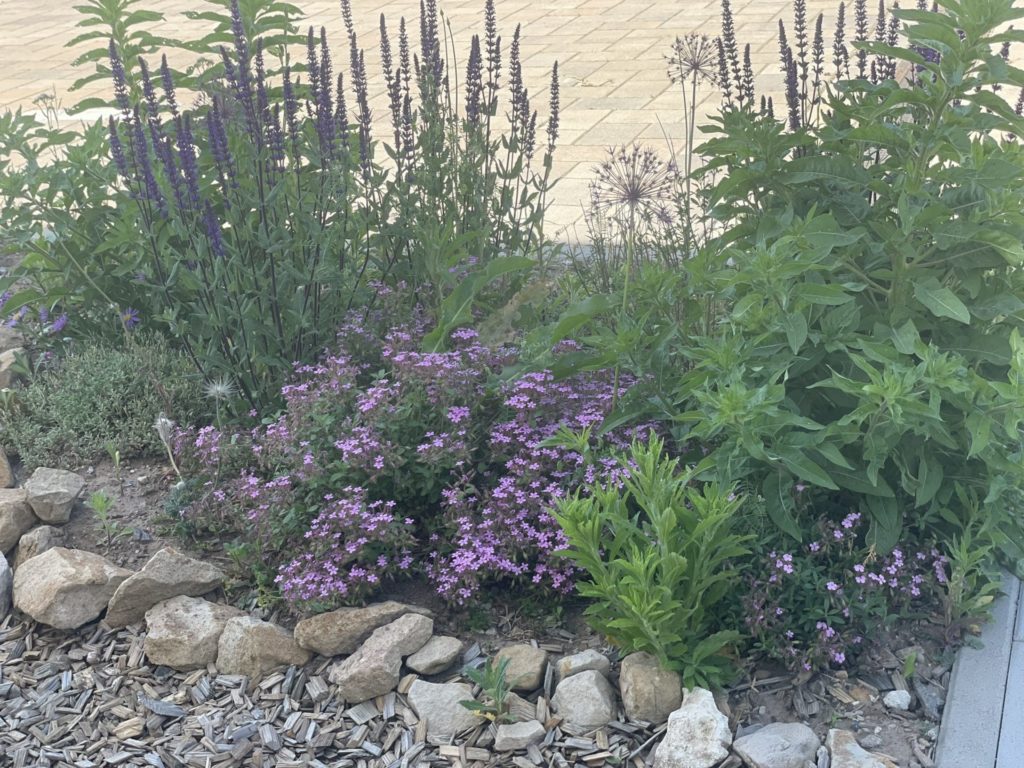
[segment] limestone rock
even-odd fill
[[[436,684],[417,679],[411,685],[408,695],[409,703],[420,718],[427,721],[427,741],[434,744],[448,743],[453,736],[474,727],[480,723],[480,718],[459,702],[473,699],[471,686],[464,683],[452,683]]]
[[[548,656],[547,651],[528,644],[516,644],[501,648],[495,655],[494,661],[495,667],[503,659],[509,660],[505,678],[512,690],[521,691],[532,691],[540,688],[543,683],[544,674]]]
[[[69,471],[41,467],[36,470],[25,484],[28,503],[37,516],[46,523],[63,524],[68,522],[74,504],[84,487],[84,480],[78,475]]]
[[[156,604],[144,614],[147,629],[144,645],[146,656],[152,664],[165,666],[181,671],[201,669],[217,661],[219,640],[225,626],[230,619],[244,615],[242,611],[231,606],[213,603],[196,597],[176,596]]]
[[[19,609],[41,623],[60,629],[74,629],[99,617],[119,585],[132,574],[129,570],[120,568],[101,556],[85,551],[56,547],[24,562],[14,576],[14,604]]]
[[[0,554],[6,553],[13,549],[19,542],[22,536],[32,529],[39,521],[29,505],[25,491],[21,489],[0,489]]]
[[[527,749],[531,744],[537,744],[543,740],[546,734],[544,726],[535,720],[525,722],[499,725],[495,736],[494,747],[495,751],[504,752]]]
[[[0,389],[10,388],[15,378],[14,366],[18,356],[24,355],[24,350],[21,346],[0,352]]]
[[[406,665],[415,672],[426,675],[431,675],[439,673],[447,669],[455,662],[462,650],[462,642],[457,638],[445,636],[434,636],[419,650],[407,658]]]
[[[8,458],[4,451],[0,448],[0,488],[12,488],[15,484],[15,477]]]
[[[745,762],[749,768],[804,768],[808,762],[815,763],[820,741],[809,727],[801,723],[772,723],[751,734],[737,738],[733,744],[733,749]]]
[[[387,601],[362,608],[343,608],[299,621],[295,628],[295,639],[300,646],[326,657],[353,654],[375,629],[392,622],[408,613],[431,615],[428,610],[394,601]]]
[[[433,620],[420,614],[411,613],[375,630],[356,652],[342,661],[332,666],[329,675],[330,681],[338,685],[338,695],[345,702],[356,703],[388,693],[398,684],[402,659],[421,649],[430,639],[433,629]]]
[[[654,768],[712,768],[728,756],[732,738],[727,717],[718,710],[712,692],[702,688],[696,688],[685,693],[682,705],[669,716],[667,729],[664,738],[655,751]]]
[[[147,610],[159,602],[179,595],[196,596],[204,594],[220,587],[224,580],[224,574],[218,568],[187,556],[172,547],[165,547],[152,556],[142,569],[123,582],[114,594],[109,604],[104,622],[108,627],[117,628],[140,621],[144,616]]]
[[[13,578],[13,572],[6,558],[0,554],[0,621],[6,618],[10,613],[12,606]]]
[[[870,753],[858,744],[853,733],[848,731],[837,729],[830,729],[826,739],[826,744],[831,756],[831,768],[899,768],[886,757]]]
[[[587,731],[602,727],[616,717],[614,691],[605,677],[597,670],[586,670],[561,681],[556,688],[552,701],[557,712],[570,726],[580,731]]]
[[[15,552],[14,569],[16,570],[27,560],[53,548],[64,545],[64,532],[59,528],[47,525],[41,525],[30,530],[21,537]]]
[[[555,681],[560,681],[584,671],[591,670],[596,670],[606,677],[610,674],[611,665],[608,657],[593,649],[589,649],[559,659],[554,666]]]
[[[238,616],[227,621],[219,637],[216,666],[221,673],[243,675],[255,680],[277,667],[294,665],[301,666],[309,661],[311,654],[297,645],[290,632],[280,626],[248,616]]]
[[[639,652],[627,656],[622,662],[620,672],[620,691],[626,715],[631,719],[657,724],[664,722],[672,712],[679,708],[682,702],[682,685],[677,672],[663,669],[657,659],[650,654]]]
[[[883,699],[884,705],[890,709],[904,712],[909,710],[912,699],[910,691],[898,689],[887,692]]]

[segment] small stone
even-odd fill
[[[587,670],[560,681],[552,698],[552,702],[558,714],[571,726],[581,731],[588,731],[605,726],[615,718],[614,691],[605,677],[597,670]]]
[[[362,608],[343,608],[299,621],[295,628],[295,639],[300,646],[326,657],[353,654],[373,631],[409,613],[431,615],[428,610],[394,601],[387,601]]]
[[[866,734],[860,737],[859,742],[862,747],[868,750],[872,750],[879,749],[883,744],[882,738],[876,734],[870,733],[872,734]]]
[[[13,585],[13,572],[6,558],[0,554],[0,622],[9,615],[12,607]]]
[[[68,522],[74,504],[84,487],[84,480],[77,474],[64,470],[41,467],[36,470],[25,484],[28,503],[37,516],[46,523],[63,524]]]
[[[15,552],[14,569],[16,570],[26,561],[48,550],[64,544],[64,535],[61,529],[53,526],[41,525],[30,530],[21,537]]]
[[[886,757],[868,752],[858,744],[853,733],[848,731],[837,729],[830,729],[827,736],[826,742],[831,758],[831,768],[899,768],[893,762]]]
[[[772,723],[754,733],[736,739],[733,744],[733,749],[745,762],[749,768],[804,768],[807,763],[815,763],[817,750],[821,745],[813,730],[801,723]]]
[[[495,667],[504,659],[509,660],[506,672],[506,680],[512,689],[518,691],[534,691],[542,686],[548,655],[547,651],[528,644],[516,644],[501,648],[495,655],[494,661]]]
[[[679,676],[676,672],[663,669],[657,659],[650,654],[639,652],[627,656],[621,663],[619,686],[625,712],[628,718],[655,724],[665,722],[670,714],[682,704],[682,688]]]
[[[910,692],[905,690],[894,690],[885,694],[883,698],[884,705],[890,709],[901,711],[909,711],[912,698]]]
[[[116,566],[105,558],[90,552],[56,547],[24,562],[14,575],[14,603],[17,608],[41,623],[60,629],[74,629],[99,617],[119,585],[131,575],[130,571]]]
[[[0,448],[0,488],[12,488],[15,484],[15,477],[8,458],[4,451]]]
[[[10,388],[16,376],[14,368],[18,357],[24,355],[24,350],[20,346],[0,353],[0,389],[5,389]]]
[[[181,671],[201,669],[217,661],[219,640],[225,626],[230,619],[245,615],[242,611],[227,605],[213,603],[200,598],[184,596],[177,596],[156,604],[145,613],[145,621],[147,629],[144,645],[146,655],[151,664],[165,666]]]
[[[110,601],[104,623],[111,628],[117,628],[141,621],[147,610],[159,602],[179,595],[196,596],[204,594],[220,587],[224,580],[224,574],[218,568],[187,556],[172,547],[165,547],[152,556],[143,568],[121,584]]]
[[[449,668],[460,655],[462,648],[462,642],[457,638],[445,636],[434,636],[419,650],[407,658],[406,665],[415,672],[426,675],[431,675],[439,673]]]
[[[290,632],[280,626],[248,616],[242,616],[228,619],[219,638],[216,666],[220,672],[226,674],[244,675],[256,680],[277,667],[294,665],[301,666],[309,661],[311,654],[297,645]]]
[[[945,693],[942,688],[915,677],[911,681],[921,707],[921,713],[929,720],[937,722],[941,720],[941,713],[945,700]]]
[[[494,749],[499,752],[505,752],[527,749],[530,745],[540,743],[544,738],[546,734],[544,726],[535,720],[525,722],[499,725],[497,731],[494,743]]]
[[[610,674],[611,665],[608,657],[593,649],[589,649],[561,658],[554,664],[554,672],[556,681],[560,681],[584,671],[591,670],[597,671],[606,677]]]
[[[409,613],[390,623],[375,630],[355,653],[330,668],[329,681],[338,685],[338,695],[343,701],[354,704],[388,693],[398,685],[402,659],[421,649],[430,639],[433,629],[433,620],[423,615]]]
[[[31,530],[39,521],[27,501],[26,492],[22,489],[0,489],[0,555],[9,552],[18,544],[22,536]]]
[[[426,721],[427,741],[433,744],[444,744],[449,742],[453,736],[476,726],[481,722],[481,718],[462,705],[461,702],[473,700],[472,689],[470,685],[463,683],[452,683],[436,684],[417,679],[412,684],[408,693],[408,701],[420,719]]]
[[[670,715],[665,736],[655,751],[654,768],[712,768],[727,758],[732,739],[728,718],[720,712],[710,691],[702,688],[696,688],[685,693],[682,706]]]

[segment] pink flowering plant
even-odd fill
[[[182,514],[192,528],[229,524],[261,568],[272,563],[274,587],[291,603],[313,609],[364,599],[386,580],[424,574],[443,598],[461,604],[486,585],[503,580],[563,593],[572,589],[575,566],[555,553],[568,544],[550,509],[578,484],[616,476],[617,462],[602,457],[601,447],[624,448],[643,425],[589,439],[594,451],[581,451],[555,439],[561,431],[584,431],[601,423],[615,402],[615,374],[602,370],[559,381],[548,371],[531,372],[506,383],[498,375],[518,359],[514,347],[485,347],[470,328],[453,331],[447,352],[422,352],[427,321],[418,319],[384,331],[375,347],[375,325],[389,315],[383,306],[369,321],[347,323],[339,335],[339,348],[314,365],[296,365],[293,380],[282,389],[285,411],[248,432],[228,434],[211,427],[181,433],[177,448],[200,481],[194,499]],[[620,377],[619,388],[632,384]]]
[[[824,518],[809,543],[797,546],[779,536],[757,557],[752,559],[740,601],[743,621],[756,650],[795,669],[806,671],[846,667],[865,647],[872,632],[883,626],[890,626],[896,619],[927,610],[942,593],[947,577],[948,559],[932,547],[910,549],[898,546],[882,556],[863,544],[867,526],[859,512],[848,512],[836,522]]]

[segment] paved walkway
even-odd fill
[[[559,180],[549,220],[558,227],[577,222],[594,166],[603,159],[608,147],[637,140],[650,143],[667,155],[666,136],[678,146],[682,138],[682,110],[679,94],[668,80],[664,58],[675,36],[697,31],[712,37],[720,33],[720,0],[496,0],[501,31],[508,42],[517,22],[523,25],[524,78],[544,116],[546,112],[546,89],[551,66],[557,58],[562,76],[562,137],[554,171]],[[64,104],[74,104],[80,96],[110,94],[105,81],[73,95],[67,87],[84,73],[70,65],[78,50],[64,47],[78,32],[74,26],[81,19],[70,0],[0,0],[0,108],[33,108],[32,100],[41,93],[53,91]],[[762,92],[775,92],[779,86],[776,33],[779,18],[785,18],[791,27],[790,0],[733,0],[738,40],[751,44],[753,63]],[[417,30],[418,0],[352,0],[354,15],[369,58],[376,48],[378,16],[385,14],[394,29],[403,14]],[[467,56],[469,36],[482,27],[483,0],[440,0],[440,5],[450,21],[460,57]],[[191,29],[206,30],[183,18],[183,11],[209,7],[201,0],[144,0],[137,7],[162,11],[167,22],[153,31],[185,37]],[[325,25],[336,51],[343,50],[342,24],[337,0],[294,0],[309,17],[303,24]],[[825,11],[827,38],[831,39],[832,16],[839,0],[808,0],[810,19]],[[705,106],[717,105],[717,93],[705,88]]]

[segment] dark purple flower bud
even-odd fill
[[[206,113],[206,122],[209,139],[210,151],[219,175],[223,191],[227,200],[228,187],[234,188],[238,187],[235,171],[233,158],[229,147],[219,99],[214,98],[211,109]]]
[[[231,0],[230,8],[231,24],[231,29],[235,44],[235,49],[240,68],[246,69],[248,64],[249,58],[248,40],[246,35],[240,7],[239,0]]]
[[[160,190],[154,174],[146,136],[137,109],[133,112],[133,137],[132,148],[136,165],[140,173],[142,182],[143,197],[155,206],[162,216],[166,216],[167,212],[166,200]]]
[[[176,101],[174,85],[170,70],[167,61],[166,55],[162,55],[160,73],[163,92],[165,100],[170,109],[172,116],[177,116],[178,112],[178,106]]]
[[[1024,88],[1022,88],[1020,92],[1014,109],[1015,113],[1018,117],[1024,115]]]
[[[720,86],[722,90],[723,99],[726,104],[731,104],[732,100],[732,91],[729,73],[726,51],[721,37],[715,39],[718,56],[718,67],[719,71],[718,80]]]
[[[114,84],[115,99],[126,120],[131,117],[132,113],[126,75],[123,62],[113,39],[111,39],[109,45],[109,55],[111,72]]]
[[[862,42],[867,40],[868,32],[868,17],[866,5],[868,0],[854,0],[855,42]],[[865,78],[868,72],[867,65],[867,52],[863,50],[858,50],[856,54],[857,62],[857,77],[861,79]]]
[[[816,20],[814,35],[812,45],[812,71],[813,75],[812,84],[812,89],[814,105],[817,105],[821,99],[821,89],[825,63],[825,50],[823,34],[823,26],[824,18],[822,14],[819,14]]]
[[[188,195],[189,206],[194,210],[198,210],[200,196],[199,187],[199,176],[196,162],[194,138],[191,127],[191,115],[185,113],[184,117],[176,118],[178,157]]]
[[[729,73],[733,79],[731,85],[738,92],[742,92],[742,75],[738,45],[736,37],[734,20],[729,0],[722,0],[722,43],[729,66]]]
[[[791,130],[795,131],[800,129],[801,125],[801,118],[797,67],[796,62],[790,59],[786,74],[786,97],[789,114],[789,125]]]
[[[118,125],[112,116],[108,121],[108,128],[111,151],[112,156],[119,174],[126,182],[130,181],[129,169],[122,142],[118,130]]]
[[[467,121],[473,125],[479,122],[483,89],[482,57],[479,36],[473,34],[467,67],[466,78],[465,113]]]
[[[223,259],[225,255],[224,243],[223,243],[221,227],[211,204],[207,201],[204,208],[203,215],[203,220],[204,228],[207,238],[210,251],[216,259]]]
[[[345,148],[345,154],[348,155],[348,138],[350,129],[347,110],[347,105],[344,88],[344,79],[342,74],[339,74],[337,80],[335,117],[335,123],[338,137],[341,137],[342,143]]]
[[[314,28],[310,25],[307,35],[307,70],[310,81],[311,97],[314,104],[319,104],[319,92],[321,88],[321,79],[319,71],[319,58],[317,54],[317,46]]]
[[[548,154],[553,153],[558,138],[560,117],[560,99],[558,69],[558,61],[553,64],[550,94],[550,112],[547,130],[548,140]]]
[[[340,6],[347,33],[351,40],[355,38],[355,31],[350,0],[341,0]]]
[[[498,93],[500,86],[501,60],[501,39],[497,32],[497,23],[494,0],[487,0],[485,7],[485,43],[487,82],[487,102],[486,109],[488,117],[496,114]]]
[[[159,118],[159,107],[156,94],[146,62],[140,56],[139,64],[142,82],[142,89],[150,120],[156,122]]]
[[[748,43],[744,49],[743,63],[742,90],[740,96],[740,101],[749,105],[753,105],[755,93],[754,78],[751,57],[751,47]]]
[[[845,3],[841,2],[838,7],[836,27],[833,44],[833,63],[835,67],[836,75],[836,79],[849,78],[849,53],[845,43]]]

